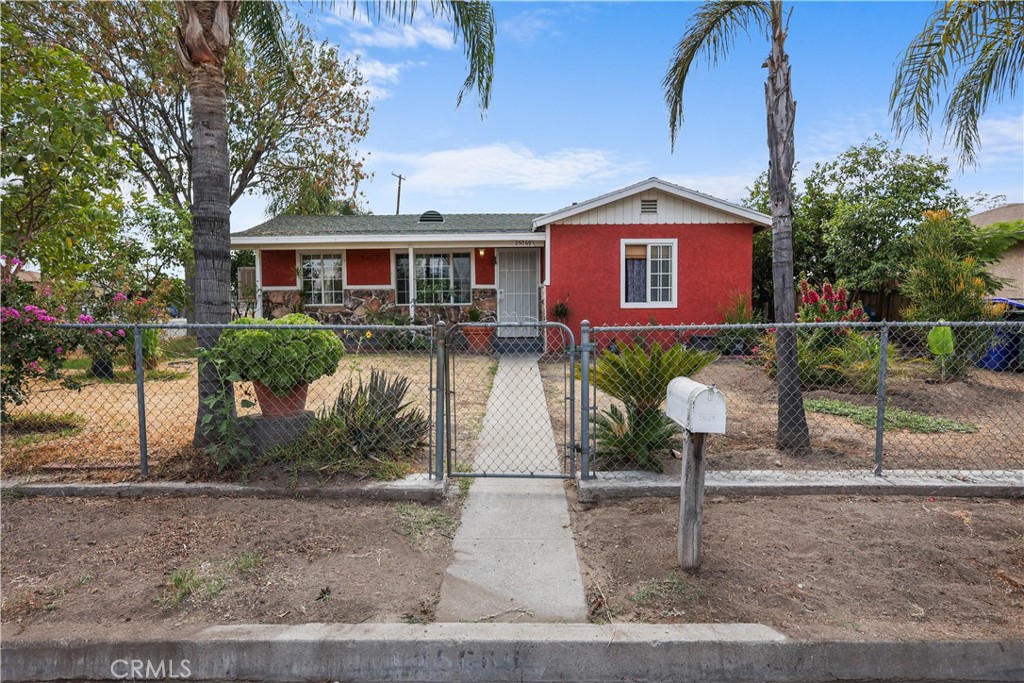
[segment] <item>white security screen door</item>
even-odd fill
[[[540,249],[535,249],[497,249],[498,271],[497,283],[498,291],[498,322],[539,322],[539,269]],[[538,334],[538,327],[498,328],[498,337],[532,337]]]

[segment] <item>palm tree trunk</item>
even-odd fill
[[[218,64],[206,63],[193,67],[189,83],[192,115],[193,193],[192,207],[195,266],[193,297],[193,312],[197,323],[230,323],[230,245],[229,164],[226,113],[226,89],[223,68]],[[201,363],[198,383],[199,404],[194,439],[195,446],[204,446],[208,441],[201,428],[203,416],[212,410],[207,399],[225,388],[211,363]],[[220,330],[200,328],[198,335],[199,349],[208,349],[217,342]]]
[[[773,223],[773,282],[775,322],[792,323],[795,318],[794,261],[793,244],[793,195],[791,181],[795,155],[794,135],[795,103],[792,96],[790,65],[784,47],[786,32],[781,1],[773,0],[772,5],[772,35],[771,52],[766,62],[769,71],[765,89],[766,96],[769,158],[769,183]],[[780,327],[776,332],[778,403],[776,444],[779,449],[800,451],[810,449],[810,440],[800,383],[796,331],[790,327]]]

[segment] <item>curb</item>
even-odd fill
[[[598,682],[627,680],[738,683],[801,683],[826,680],[917,681],[1018,681],[1024,678],[1024,640],[928,642],[795,642],[767,627],[753,624],[693,625],[488,624],[246,625],[173,629],[155,626],[143,636],[110,629],[96,636],[97,626],[82,624],[77,631],[91,634],[88,639],[4,638],[1,674],[4,681],[164,679],[280,681],[326,680],[367,681],[589,681]]]
[[[705,477],[705,494],[710,495],[874,495],[1024,498],[1024,470],[987,471],[982,479],[965,479],[956,471],[934,472],[925,474],[912,470],[891,470],[879,478],[869,472],[843,473],[811,471],[793,474],[770,470],[744,471],[742,475],[708,471]],[[643,472],[621,472],[612,477],[582,480],[578,481],[578,500],[582,503],[649,497],[680,498],[680,477]]]
[[[447,480],[443,482],[428,479],[421,475],[414,475],[401,480],[371,483],[356,487],[300,487],[296,488],[242,485],[222,483],[161,482],[125,483],[31,483],[5,482],[0,485],[0,492],[4,495],[72,497],[108,497],[121,498],[222,496],[235,497],[394,501],[439,502],[444,499],[447,488]]]

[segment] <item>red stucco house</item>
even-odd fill
[[[733,293],[751,291],[753,233],[770,225],[770,216],[654,178],[545,214],[445,214],[346,216],[279,216],[253,228],[232,235],[231,249],[255,249],[258,315],[272,318],[300,309],[328,322],[364,322],[382,311],[408,315],[419,320],[465,320],[468,309],[475,306],[497,321],[552,320],[555,303],[564,301],[569,313],[566,322],[576,335],[584,318],[595,324],[678,324],[722,321],[721,309]],[[535,334],[533,330],[516,330],[506,335]]]

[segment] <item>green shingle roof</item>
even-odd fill
[[[532,220],[542,214],[523,214],[443,214],[443,222],[420,222],[420,214],[347,216],[314,216],[282,215],[244,231],[232,233],[232,237],[344,236],[455,234],[488,233],[521,233],[533,231]]]

